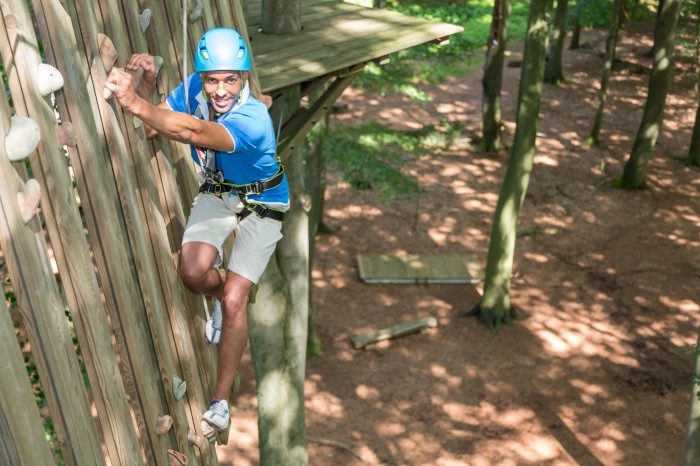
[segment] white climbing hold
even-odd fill
[[[178,376],[174,375],[173,378],[173,391],[175,399],[179,400],[183,398],[186,391],[186,382],[180,379]]]
[[[28,223],[37,213],[41,195],[41,188],[38,181],[34,179],[29,179],[25,185],[24,192],[17,192],[17,199],[21,215],[24,222]]]
[[[29,155],[35,151],[40,140],[40,129],[37,123],[29,117],[13,116],[11,120],[10,128],[5,138],[4,144],[7,156],[9,160],[14,162],[26,159]]]
[[[48,64],[40,63],[38,67],[38,85],[40,93],[45,97],[62,88],[64,84],[64,80],[62,75],[58,69]]]
[[[105,69],[108,74],[116,62],[118,58],[118,54],[114,45],[110,38],[104,34],[98,32],[97,36],[97,40],[99,51],[100,57],[102,60]]]
[[[139,16],[140,27],[141,27],[142,32],[145,32],[150,24],[152,16],[152,13],[150,9],[147,8],[143,10]]]

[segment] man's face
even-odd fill
[[[205,72],[202,78],[203,86],[209,101],[215,112],[221,114],[229,111],[236,102],[247,77],[247,72],[231,71],[213,71],[209,72]]]

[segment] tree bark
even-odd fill
[[[254,304],[249,305],[249,331],[252,357],[257,381],[260,466],[282,465],[306,466],[307,460],[304,402],[304,380],[307,334],[307,314],[309,306],[309,235],[308,210],[310,203],[305,181],[305,171],[307,152],[301,147],[286,161],[285,170],[289,184],[291,209],[286,213],[283,228],[283,236],[261,279]],[[282,111],[287,115],[292,115],[299,105],[300,93],[298,86],[285,90],[284,96],[272,107],[273,121],[277,122]]]
[[[685,161],[689,165],[700,166],[700,106],[699,104],[696,114],[695,121],[688,156]],[[700,104],[700,99],[697,98],[700,90],[700,22],[696,20],[695,27],[695,85],[696,103]],[[700,2],[696,6],[696,14],[700,12]]]
[[[573,27],[572,28],[572,35],[570,43],[569,50],[575,50],[580,48],[580,34],[581,30],[580,15],[580,8],[577,4],[576,10]]]
[[[683,461],[683,466],[696,466],[700,461],[700,391],[698,388],[698,377],[700,377],[700,354],[698,351],[698,345],[700,345],[700,337],[696,343],[694,380],[691,386],[691,397],[684,444]]]
[[[483,149],[488,152],[495,152],[505,148],[505,143],[503,139],[501,97],[503,66],[507,41],[507,34],[511,5],[511,0],[495,0],[493,12],[492,29],[488,42],[482,82],[483,87],[482,108],[482,115]]]
[[[590,134],[587,141],[588,145],[596,147],[600,145],[599,135],[602,123],[607,96],[607,89],[609,78],[612,73],[612,69],[615,53],[615,49],[617,41],[621,14],[621,10],[623,6],[622,0],[615,0],[615,4],[609,33],[606,44],[606,50],[604,62],[603,75],[601,81],[601,86],[599,92],[599,103]]]
[[[495,212],[489,248],[483,297],[470,314],[478,316],[480,321],[495,332],[505,323],[511,323],[516,317],[516,313],[511,304],[509,296],[518,217],[526,192],[533,164],[542,88],[548,29],[548,0],[535,0],[531,3],[518,100],[516,130],[508,164]]]
[[[558,84],[565,81],[563,70],[563,58],[564,42],[566,34],[566,18],[567,14],[568,0],[558,0],[554,21],[554,25],[552,29],[552,40],[550,52],[546,64],[544,79],[545,83]]]
[[[654,147],[661,129],[665,102],[669,85],[673,74],[673,52],[675,32],[682,0],[664,0],[663,8],[658,17],[655,29],[653,67],[649,81],[648,94],[641,123],[629,158],[625,165],[620,184],[625,189],[638,189],[644,185],[647,167],[652,157]]]
[[[261,21],[261,26],[264,33],[276,34],[293,33],[300,32],[302,28],[301,19],[301,0],[262,0]]]

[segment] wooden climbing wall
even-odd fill
[[[185,454],[190,464],[217,465],[214,446],[204,443],[200,448],[187,437],[200,433],[199,420],[210,398],[214,381],[214,349],[206,344],[203,331],[207,302],[185,290],[177,274],[178,251],[188,208],[197,188],[188,148],[161,138],[147,140],[141,124],[101,94],[110,66],[124,66],[131,54],[144,51],[162,58],[155,100],[161,100],[181,79],[185,59],[191,64],[193,45],[208,27],[241,25],[242,15],[238,0],[187,0],[187,51],[183,54],[183,3],[176,0],[0,0],[0,55],[10,94],[0,92],[0,159],[0,245],[35,362],[65,464],[170,465],[169,449]],[[51,453],[44,437],[34,396],[26,396],[30,381],[4,375],[22,373],[23,360],[5,307],[0,307],[0,359],[5,370],[0,378],[0,435],[3,439],[0,464],[45,464]],[[174,420],[167,432],[158,431],[158,419],[166,414]],[[185,395],[174,389],[178,379],[186,383]],[[76,335],[80,353],[78,358],[72,336]],[[83,383],[81,364],[90,383]]]

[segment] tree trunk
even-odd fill
[[[689,165],[700,166],[700,105],[699,105],[696,114],[694,126],[688,156],[685,161]],[[695,85],[696,101],[700,101],[698,97],[700,90],[700,22],[696,20],[695,27]],[[700,12],[700,2],[696,6],[696,14]]]
[[[625,189],[638,189],[644,185],[646,170],[661,128],[666,97],[673,73],[673,51],[675,31],[681,4],[681,0],[664,0],[663,8],[658,17],[655,29],[654,46],[654,60],[648,88],[648,93],[641,124],[638,131],[630,157],[625,165],[620,184]]]
[[[305,183],[305,170],[307,153],[301,146],[284,165],[289,184],[291,209],[286,213],[283,228],[283,236],[261,279],[254,304],[249,305],[249,331],[252,357],[256,375],[258,403],[260,466],[282,465],[305,466],[307,462],[304,404],[304,380],[307,334],[307,314],[309,306],[309,288],[308,213],[310,202]],[[285,89],[285,95],[272,107],[273,121],[277,122],[284,106],[284,115],[291,115],[298,108],[300,97],[299,86]]]
[[[621,14],[621,10],[623,6],[622,0],[615,0],[615,4],[609,33],[606,44],[606,51],[604,63],[603,74],[601,81],[601,86],[599,92],[599,105],[594,120],[593,126],[587,142],[588,145],[596,147],[600,145],[599,135],[602,124],[604,109],[607,97],[607,89],[609,78],[612,72],[612,68],[613,64]]]
[[[572,35],[570,43],[569,50],[575,50],[580,48],[580,38],[581,28],[580,17],[577,6],[577,11],[574,20],[574,24],[572,30]]]
[[[261,26],[264,33],[276,34],[295,33],[300,32],[302,28],[301,19],[301,0],[262,0],[261,21]]]
[[[512,322],[516,315],[509,296],[518,217],[527,190],[534,157],[544,70],[548,29],[548,0],[533,0],[531,4],[518,99],[516,130],[507,168],[495,212],[489,247],[483,298],[469,314],[478,316],[481,322],[494,331],[498,331],[502,324]]]
[[[483,149],[487,152],[495,152],[506,148],[503,139],[501,105],[501,95],[503,68],[507,39],[508,22],[511,6],[511,0],[495,0],[492,19],[492,30],[488,42],[482,83],[483,87],[482,112]]]
[[[558,84],[565,81],[563,70],[563,58],[564,42],[566,34],[566,18],[567,14],[568,0],[558,0],[554,20],[554,25],[552,29],[552,42],[550,51],[546,65],[544,77],[545,82],[553,84]]]
[[[694,466],[700,463],[700,390],[698,390],[698,377],[700,377],[700,354],[697,349],[700,344],[700,337],[696,345],[694,380],[691,386],[691,397],[685,437],[683,459],[683,466]]]

